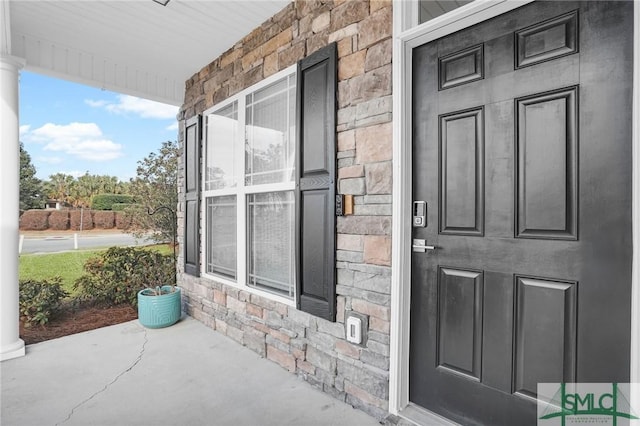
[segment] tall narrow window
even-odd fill
[[[216,191],[209,192],[210,196],[206,198],[205,209],[207,233],[206,272],[220,275],[234,279],[237,278],[237,216],[235,188],[237,184],[237,179],[235,171],[236,148],[239,125],[238,120],[238,105],[236,101],[229,105],[212,113],[207,116],[207,139],[206,162],[204,181],[205,191]]]
[[[204,184],[206,228],[206,274],[231,281],[238,286],[293,302],[295,294],[295,220],[296,92],[295,66],[288,70],[238,94],[221,105],[206,111],[205,171]]]
[[[281,185],[294,180],[295,142],[295,74],[247,95],[246,102],[245,184],[249,193],[256,190],[255,186],[270,184],[275,191],[247,195],[247,285],[293,297],[294,277],[293,259],[295,214],[293,203],[294,197],[292,191],[276,191],[289,188]]]

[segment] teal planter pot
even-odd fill
[[[181,318],[181,290],[179,287],[163,286],[161,295],[155,295],[154,290],[150,289],[146,289],[139,291],[137,296],[139,321],[144,327],[151,328],[161,328],[173,325]],[[173,288],[175,291],[171,292]]]

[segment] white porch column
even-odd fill
[[[0,361],[18,357],[26,355],[24,342],[19,337],[19,295],[18,276],[19,200],[19,100],[18,95],[19,79],[19,71],[25,63],[19,58],[0,54],[0,189],[0,199],[3,205],[0,211]]]

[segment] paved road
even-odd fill
[[[22,253],[48,253],[74,250],[76,242],[73,234],[61,236],[25,237],[22,243]],[[145,239],[137,239],[128,234],[83,235],[78,234],[77,239],[77,249],[81,250],[85,249],[104,248],[114,246],[130,246],[148,244],[153,242]]]

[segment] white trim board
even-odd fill
[[[442,16],[417,26],[411,27],[417,21],[416,10],[412,3],[396,0],[393,6],[393,77],[393,221],[391,319],[389,405],[390,413],[418,421],[412,414],[409,402],[409,343],[410,329],[411,225],[410,208],[412,199],[411,122],[411,79],[408,72],[411,68],[413,48],[505,13],[529,3],[534,0],[477,0]],[[633,148],[633,257],[631,335],[631,382],[640,382],[640,261],[638,254],[640,245],[640,125],[640,44],[640,4],[636,3],[634,9],[634,45],[633,128],[632,144]],[[633,406],[640,407],[640,391],[632,394]]]

